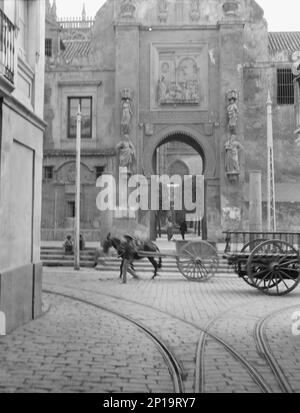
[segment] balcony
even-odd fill
[[[0,96],[6,96],[12,92],[15,88],[14,83],[14,72],[15,50],[15,35],[16,27],[9,19],[0,8]]]

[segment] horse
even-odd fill
[[[122,241],[118,238],[111,238],[109,233],[106,239],[103,244],[103,252],[107,254],[110,248],[113,248],[117,251],[118,255],[122,260],[120,268],[120,279],[122,276],[122,270],[124,261],[126,258],[129,262],[129,267],[134,271],[133,261],[138,260],[144,259],[145,257],[139,255],[137,251],[143,251],[148,252],[159,253],[160,251],[158,247],[154,243],[150,241],[141,241],[138,243],[131,238],[131,242],[126,241]],[[162,268],[162,260],[160,256],[158,262],[154,258],[149,255],[148,259],[154,268],[154,274],[152,280],[156,278],[158,270]],[[129,272],[134,276],[135,276],[130,270]]]

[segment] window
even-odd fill
[[[97,179],[102,176],[105,170],[105,167],[96,167],[96,179]]]
[[[285,69],[277,69],[277,103],[280,105],[293,105],[294,103],[294,90],[293,75],[291,69],[287,68],[283,68]]]
[[[52,180],[53,178],[53,168],[54,170],[53,166],[45,166],[44,169],[44,180]]]
[[[52,39],[46,38],[45,41],[45,55],[48,57],[52,57]]]
[[[68,201],[67,204],[67,217],[70,218],[75,218],[76,214],[76,208],[75,201]]]
[[[81,137],[87,139],[92,137],[92,97],[73,97],[68,99],[68,138],[72,139],[76,139],[77,119],[78,105],[80,105],[81,115]]]

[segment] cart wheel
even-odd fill
[[[267,295],[283,296],[288,294],[296,288],[300,281],[300,259],[299,252],[291,245],[285,241],[277,240],[269,240],[257,246],[251,253],[248,259],[247,266],[247,274],[254,287],[260,290]]]
[[[254,288],[258,288],[257,287],[255,282],[260,280],[255,279],[253,284],[253,279],[249,277],[245,267],[246,267],[246,265],[241,263],[242,262],[237,262],[235,265],[235,271],[239,276],[241,278],[249,285]],[[254,249],[255,248],[261,244],[267,241],[266,239],[254,239],[243,246],[241,253],[250,254]],[[262,286],[260,287],[263,288],[268,288],[265,281],[264,281]]]
[[[205,241],[192,241],[187,244],[181,248],[178,254],[177,259],[177,265],[179,270],[185,278],[191,281],[199,281],[197,282],[205,281],[209,279],[214,276],[218,268],[219,262],[218,254],[216,250],[212,245]]]

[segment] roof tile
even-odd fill
[[[64,42],[65,48],[65,52],[64,50],[63,56],[65,60],[72,61],[74,58],[79,57],[85,57],[89,55],[91,48],[91,40],[65,40]]]
[[[293,52],[299,50],[300,50],[300,32],[269,32],[269,51],[271,54],[275,54],[275,53],[284,51]]]

